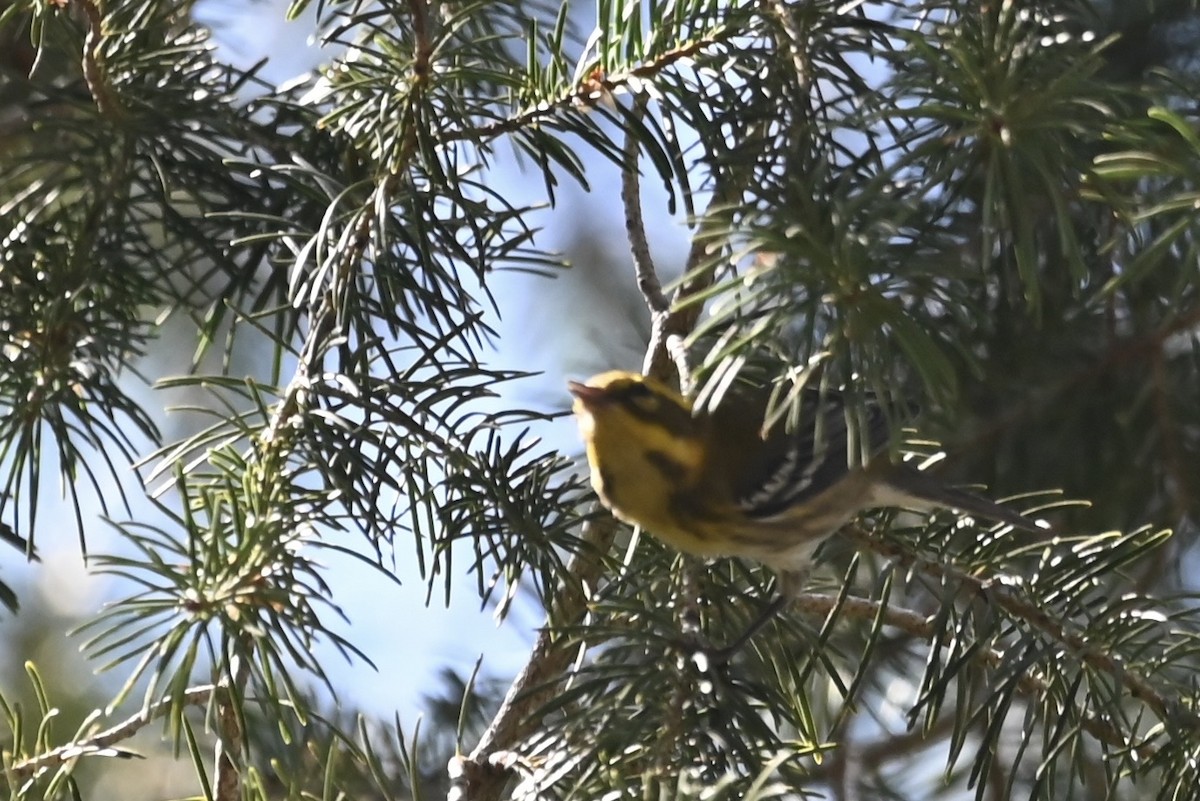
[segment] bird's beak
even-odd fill
[[[604,389],[579,382],[573,381],[568,381],[567,386],[569,391],[577,400],[579,404],[586,408],[593,408],[602,404],[607,398],[607,394]]]

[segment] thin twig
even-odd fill
[[[726,170],[715,175],[711,202],[696,227],[684,269],[684,278],[671,300],[668,314],[655,319],[643,373],[662,377],[672,363],[680,376],[682,389],[688,392],[691,378],[684,341],[696,326],[704,305],[694,301],[695,297],[709,289],[716,279],[716,263],[711,254],[725,243],[724,229],[717,223],[725,212],[740,200],[750,177],[751,170]],[[653,314],[657,301],[646,295],[647,303]],[[748,133],[747,140],[752,141],[756,133],[753,127]],[[639,273],[639,287],[643,279]]]
[[[352,284],[351,276],[364,255],[376,219],[375,215],[363,212],[359,216],[350,239],[336,263],[335,275],[323,292],[309,307],[309,324],[294,372],[273,410],[267,425],[258,437],[250,467],[262,488],[269,488],[285,472],[280,467],[293,445],[293,434],[297,421],[308,413],[312,389],[312,376],[321,375],[321,365],[338,322],[336,311],[341,305],[338,293]],[[239,707],[251,672],[250,656],[252,649],[236,649],[231,659],[230,672],[221,682],[225,691],[218,704],[217,725],[220,735],[215,749],[216,801],[234,801],[241,796],[242,759],[244,747],[244,735]],[[394,173],[382,178],[362,208],[373,208],[378,197],[389,192],[390,183],[397,179]],[[402,159],[410,158],[413,150],[407,149],[400,154]],[[264,490],[264,498],[274,494]]]
[[[557,634],[555,626],[548,621],[539,633],[527,663],[510,687],[499,710],[469,756],[455,756],[447,767],[453,783],[448,799],[454,800],[485,801],[499,798],[512,768],[511,752],[541,723],[536,713],[553,695],[559,682],[581,645],[571,647]],[[567,579],[562,586],[551,616],[560,626],[574,624],[583,618],[591,590],[603,574],[603,555],[610,550],[617,528],[615,520],[610,517],[600,517],[585,524],[582,538],[584,546],[567,567]]]
[[[1111,654],[1087,642],[1083,636],[1067,629],[1066,625],[1029,600],[1018,595],[994,577],[986,578],[967,573],[949,564],[924,560],[896,545],[872,536],[860,528],[852,526],[844,529],[844,535],[856,544],[933,578],[955,582],[974,591],[1008,613],[1024,621],[1066,648],[1089,667],[1108,674],[1134,698],[1146,704],[1162,722],[1169,724],[1183,724],[1200,732],[1200,716],[1163,695],[1144,678]]]
[[[130,738],[150,723],[166,714],[178,704],[184,706],[198,706],[208,702],[216,689],[214,685],[204,685],[190,688],[184,692],[181,699],[165,698],[152,705],[145,707],[136,714],[117,724],[83,739],[70,742],[39,755],[15,763],[9,770],[12,776],[19,781],[35,777],[46,770],[86,754],[100,752]]]
[[[419,81],[426,79],[429,74],[433,49],[433,45],[429,30],[429,10],[427,0],[408,0],[408,4],[413,23],[413,31],[415,42],[415,56],[413,64],[414,77]]]
[[[742,30],[718,25],[706,36],[685,43],[629,70],[604,76],[599,79],[591,76],[556,99],[539,102],[514,116],[477,127],[451,127],[435,137],[435,141],[441,145],[461,141],[477,142],[500,137],[506,134],[536,126],[538,122],[568,109],[593,106],[597,93],[612,95],[616,90],[628,88],[632,82],[654,78],[677,62],[693,59],[709,48],[737,36]]]
[[[670,304],[664,292],[652,259],[643,221],[640,193],[639,142],[632,128],[626,132],[622,173],[621,196],[624,208],[626,228],[634,263],[638,287],[653,318],[665,317],[670,312]],[[634,104],[631,117],[638,120],[645,111],[644,102],[639,98]]]
[[[107,80],[99,52],[100,44],[103,34],[103,18],[96,0],[77,0],[78,5],[82,8],[88,23],[88,29],[85,37],[82,58],[82,68],[83,76],[98,110],[104,116],[114,116],[120,112],[121,108]]]
[[[223,681],[228,682],[217,700],[217,725],[220,733],[215,746],[216,784],[215,801],[237,801],[241,796],[241,761],[244,737],[241,724],[241,717],[234,705],[239,702],[233,697],[236,693],[240,698],[244,692],[249,673],[248,661],[235,654],[231,660],[231,674]]]
[[[671,303],[665,294],[651,255],[642,215],[640,190],[639,149],[638,140],[632,128],[626,132],[621,194],[625,215],[626,228],[638,286],[651,315],[651,337],[643,365],[643,372],[664,379],[667,363],[663,356],[669,356],[675,367],[680,387],[685,394],[691,390],[691,375],[681,332],[673,329]],[[635,100],[632,116],[637,119],[645,112],[643,100]]]
[[[694,329],[703,311],[703,304],[698,302],[685,302],[707,291],[715,282],[717,273],[716,262],[712,254],[724,246],[728,238],[724,219],[727,212],[740,202],[753,174],[753,167],[716,172],[711,199],[693,237],[684,269],[684,277],[672,300],[673,313],[667,328],[668,335],[678,334],[687,335]],[[761,147],[762,142],[759,124],[748,126],[744,139]],[[671,345],[669,337],[663,346],[670,351]]]
[[[857,597],[842,597],[836,594],[802,593],[792,603],[790,608],[812,617],[824,617],[836,610],[846,618],[868,622],[873,621],[881,615],[885,622],[913,637],[932,642],[938,634],[930,619],[911,610],[893,606],[882,606],[879,602]],[[1150,745],[1132,743],[1111,724],[1087,710],[1079,710],[1081,728],[1107,744],[1134,752],[1144,759],[1150,759],[1158,750]],[[1044,678],[1029,671],[1019,678],[1017,684],[1022,693],[1035,698],[1046,698],[1051,692],[1051,684]],[[996,669],[1011,662],[1002,652],[988,647],[977,651],[972,657],[990,669]]]
[[[795,16],[797,11],[794,7],[783,0],[772,0],[770,5],[786,36],[786,42],[780,47],[790,55],[800,95],[808,92],[811,81],[811,77],[806,48],[806,40],[796,23]]]

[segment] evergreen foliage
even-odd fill
[[[109,708],[138,693],[142,711],[122,722],[99,709],[73,733],[54,728],[57,689],[32,664],[33,709],[0,692],[0,749],[12,799],[90,797],[79,762],[129,756],[128,737],[156,720],[206,798],[609,798],[991,797],[1200,799],[1200,612],[1187,569],[1200,503],[1200,222],[1200,137],[1194,105],[1199,14],[1191,2],[979,0],[597,0],[593,29],[566,3],[397,0],[321,2],[322,35],[351,46],[311,82],[279,90],[219,62],[184,0],[7,0],[0,3],[0,478],[1,538],[34,553],[52,536],[36,514],[61,480],[83,544],[96,524],[78,509],[98,501],[128,549],[89,562],[128,580],[129,593],[85,625],[89,660],[123,677]],[[489,283],[498,269],[559,270],[520,206],[489,180],[488,167],[507,148],[517,151],[549,201],[603,158],[621,167],[632,262],[622,279],[643,293],[654,323],[647,362],[714,403],[738,380],[769,382],[782,415],[804,370],[896,410],[920,403],[923,433],[946,443],[949,476],[980,482],[1055,521],[1055,535],[1039,540],[952,515],[872,514],[827,544],[811,589],[728,662],[710,660],[709,645],[731,641],[770,600],[770,576],[738,561],[699,566],[642,537],[631,550],[612,546],[620,527],[592,505],[576,463],[526,433],[538,410],[494,411],[496,395],[521,374],[487,366]],[[504,609],[520,584],[536,594],[549,619],[505,702],[461,679],[434,733],[324,715],[303,688],[328,679],[314,643],[362,658],[325,579],[330,549],[385,571],[414,559],[433,593],[474,593]],[[162,432],[129,382],[169,317],[191,321],[196,352],[187,375],[148,376],[163,388],[187,390],[210,425],[178,438]],[[685,275],[667,300],[645,246],[638,179],[660,182],[696,232]],[[134,463],[162,514],[142,521],[104,487],[119,486]],[[271,369],[242,378],[231,357],[242,339],[270,343]],[[451,543],[471,542],[473,564],[453,563]],[[18,596],[0,583],[0,602],[15,612]]]

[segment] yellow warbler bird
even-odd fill
[[[701,556],[740,556],[763,563],[780,574],[782,595],[796,593],[818,545],[864,509],[894,507],[925,511],[946,507],[1034,531],[1043,531],[1046,525],[972,493],[955,489],[916,469],[893,463],[880,454],[890,439],[883,410],[875,407],[858,435],[873,458],[862,466],[851,454],[857,452],[842,403],[836,394],[824,394],[801,407],[805,419],[788,432],[780,425],[762,434],[764,410],[727,397],[712,414],[695,411],[687,399],[652,377],[612,370],[568,385],[590,465],[591,483],[606,506],[621,520],[637,525],[681,551]]]

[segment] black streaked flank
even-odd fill
[[[611,471],[601,467],[599,471],[602,488],[602,494],[611,504],[615,496],[615,483]]]
[[[663,474],[666,479],[673,484],[680,484],[687,478],[687,466],[661,451],[651,449],[644,452],[645,459]]]

